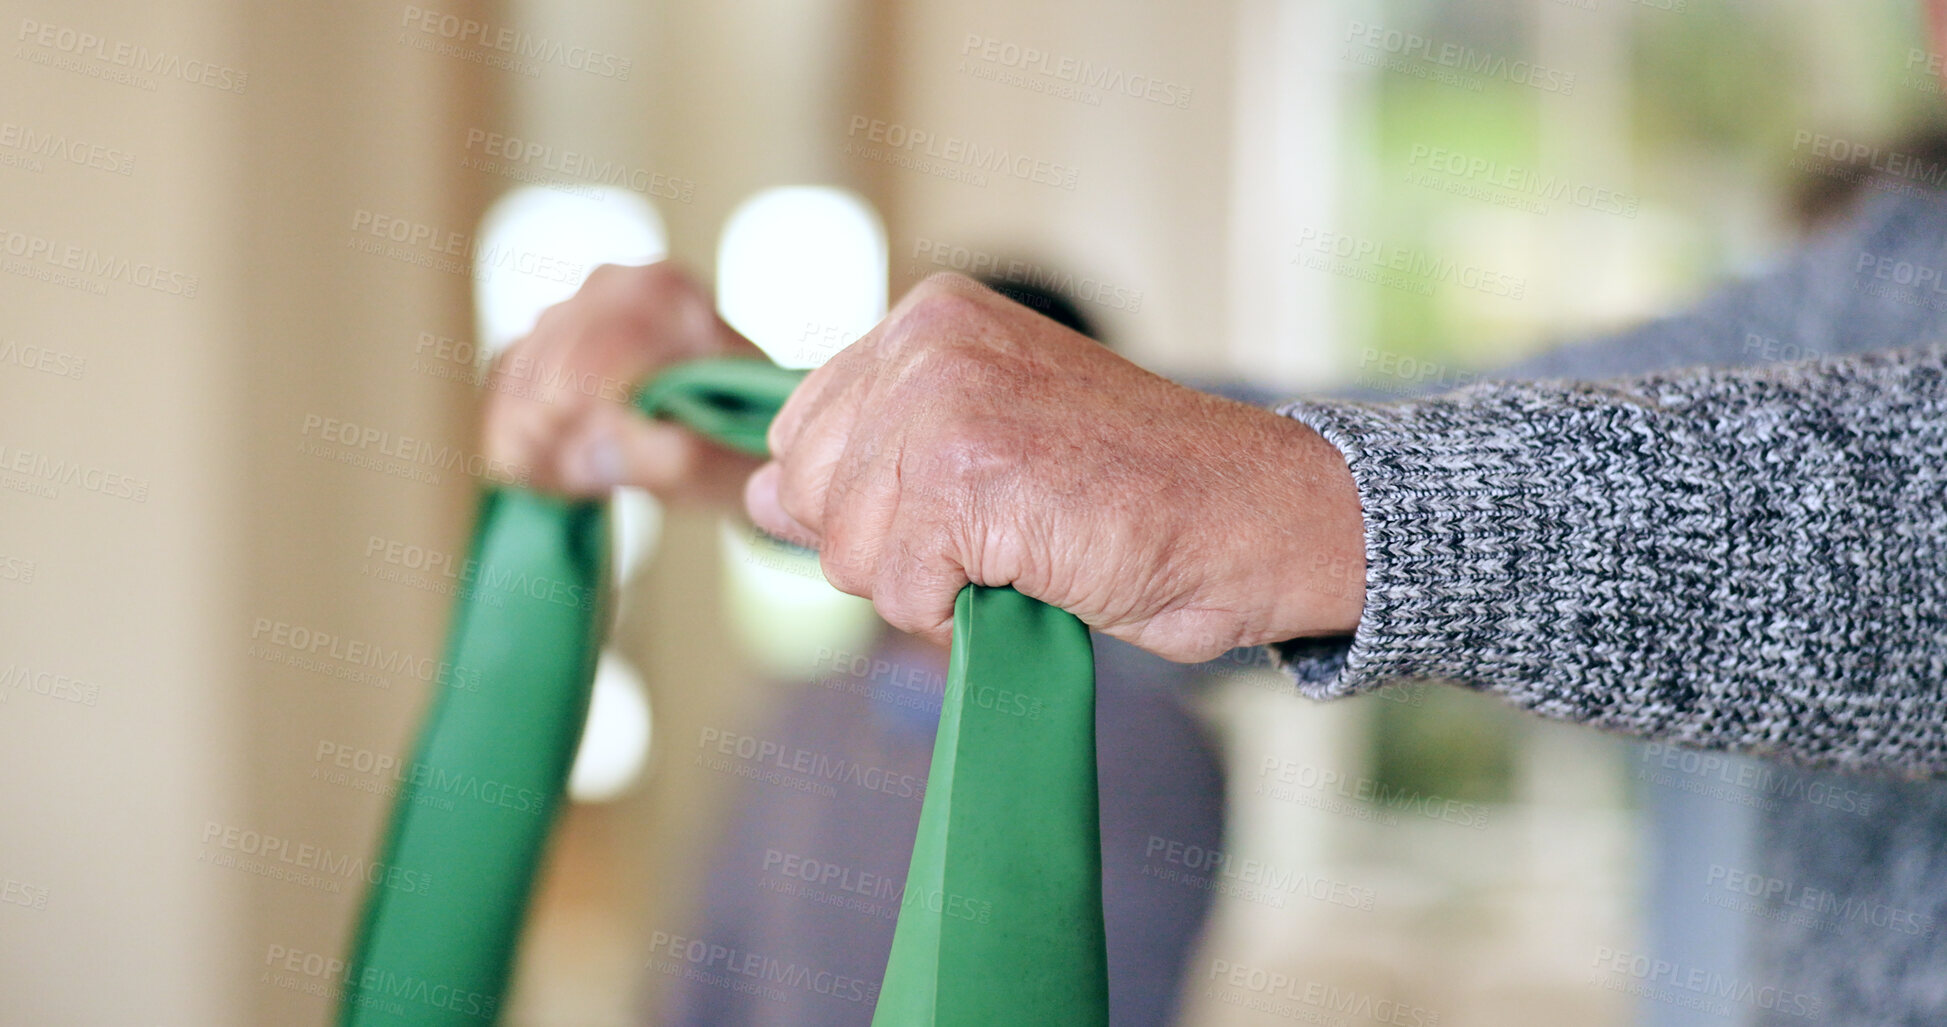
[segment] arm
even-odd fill
[[[1176,660],[1207,658],[1235,644],[1314,637],[1282,646],[1309,694],[1343,695],[1398,678],[1441,678],[1496,692],[1540,713],[1702,745],[1786,753],[1808,761],[1925,770],[1947,768],[1947,714],[1939,701],[1947,660],[1947,486],[1947,399],[1941,350],[1914,350],[1756,369],[1700,371],[1598,384],[1493,384],[1413,403],[1294,403],[1284,432],[1266,412],[1192,393],[953,279],[929,279],[873,332],[807,379],[772,427],[773,463],[751,478],[745,504],[760,527],[814,542],[832,583],[869,599],[896,628],[941,635],[960,584],[1006,585],[1075,613],[1095,628]]]
[[[1947,312],[1927,289],[1900,287],[1901,272],[1942,267],[1939,240],[1947,236],[1947,199],[1930,195],[1874,197],[1852,217],[1813,238],[1765,275],[1719,288],[1690,311],[1620,333],[1557,347],[1496,375],[1508,379],[1575,376],[1584,379],[1646,374],[1707,363],[1722,368],[1812,357],[1849,355],[1921,345],[1947,336]],[[1511,700],[1550,715],[1589,721],[1641,734],[1668,735],[1705,745],[1748,750],[1779,750],[1813,762],[1936,769],[1939,757],[1918,757],[1909,743],[1897,754],[1812,739],[1795,730],[1791,737],[1806,744],[1782,744],[1754,733],[1705,729],[1698,706],[1685,718],[1669,708],[1604,701],[1593,679],[1579,678],[1581,699],[1569,703],[1551,695],[1564,686],[1564,674],[1590,666],[1588,655],[1564,661],[1558,652],[1521,688],[1464,676],[1462,683],[1506,693]],[[1782,694],[1803,696],[1809,684],[1855,691],[1862,682],[1815,678],[1784,665],[1761,665],[1779,651],[1755,645],[1716,664],[1718,694],[1743,681],[1747,694],[1789,678],[1796,685]],[[1350,643],[1338,641],[1283,649],[1310,694],[1340,694],[1364,688],[1342,672]],[[1358,428],[1325,408],[1294,404],[1287,411],[1316,424],[1331,420],[1340,444],[1355,447]],[[1445,571],[1429,561],[1411,569],[1375,553],[1392,590],[1404,586],[1402,574],[1437,575]],[[1362,492],[1381,504],[1389,486],[1372,463],[1357,467]],[[1582,389],[1581,402],[1626,395],[1625,390]],[[1570,395],[1566,386],[1535,386],[1534,397]],[[1941,610],[1938,592],[1912,594],[1912,600]],[[1927,649],[1908,646],[1906,660],[1929,658]],[[1705,416],[1722,402],[1706,401],[1690,409]],[[1650,673],[1638,665],[1636,687],[1644,688]],[[1429,578],[1425,592],[1445,587]],[[1622,685],[1618,669],[1606,684]],[[1369,631],[1381,621],[1362,621]]]
[[[1293,403],[1283,411],[1316,429],[1343,452],[1359,488],[1365,520],[1367,572],[1364,612],[1351,642],[1287,643],[1281,650],[1308,695],[1341,696],[1398,678],[1439,678],[1490,691],[1542,714],[1717,748],[1781,753],[1812,762],[1925,770],[1947,769],[1947,363],[1937,348],[1764,368],[1679,373],[1597,385],[1557,382],[1485,385],[1433,399],[1388,404]]]

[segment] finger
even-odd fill
[[[780,457],[790,451],[808,417],[820,407],[824,393],[838,374],[835,360],[810,372],[794,389],[767,429],[767,448],[774,457]]]
[[[778,498],[784,511],[821,538],[825,536],[829,488],[838,463],[850,446],[856,444],[852,434],[860,430],[873,431],[872,425],[861,421],[864,395],[871,385],[870,379],[841,374],[829,382],[813,408],[808,409],[794,439],[784,448],[771,451],[782,469],[778,482]],[[870,436],[862,444],[871,445]]]
[[[932,541],[915,542],[909,539],[898,539],[887,544],[872,594],[875,609],[883,620],[898,630],[920,635],[935,643],[947,644],[951,641],[955,602],[959,593],[969,582],[963,568],[946,554],[940,545]]]
[[[876,327],[864,337],[842,350],[821,366],[813,370],[797,387],[773,420],[767,434],[768,447],[773,456],[783,456],[796,442],[809,421],[837,396],[857,393],[853,386],[872,376],[868,355],[874,348],[872,344],[880,329]]]
[[[752,474],[745,488],[744,499],[746,511],[755,525],[769,535],[808,549],[817,549],[820,541],[811,530],[787,514],[778,499],[778,482],[781,470],[777,462],[768,462]]]
[[[567,447],[561,465],[565,485],[577,492],[600,495],[621,484],[643,487],[665,499],[736,502],[746,478],[762,461],[733,451],[678,425],[644,418],[627,408],[607,403],[591,407]]]
[[[507,398],[490,398],[488,411],[482,426],[481,450],[490,467],[507,468],[518,483],[547,490],[564,491],[558,471],[562,443],[571,423],[557,411],[538,404]]]
[[[831,473],[824,505],[825,514],[818,527],[824,541],[820,549],[821,566],[828,583],[847,593],[871,599],[882,557],[900,502],[900,481],[896,453],[885,453],[877,438],[861,439],[854,435]]]

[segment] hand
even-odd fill
[[[482,450],[489,459],[526,471],[532,487],[581,496],[605,495],[618,484],[644,487],[664,499],[734,503],[756,461],[677,426],[640,417],[629,405],[636,387],[662,367],[684,359],[721,355],[762,355],[716,315],[708,294],[672,263],[633,267],[606,265],[596,268],[573,297],[544,311],[531,333],[499,356],[489,375]]]
[[[942,274],[916,286],[878,327],[804,380],[771,427],[773,461],[752,476],[744,498],[753,520],[772,534],[818,547],[826,577],[840,590],[869,598],[888,623],[942,642],[950,637],[955,596],[966,583],[1007,586],[1072,612],[1096,629],[1177,661],[1209,659],[1233,647],[1352,630],[1363,606],[1363,526],[1357,492],[1342,455],[1310,428],[1262,409],[1193,391],[1146,372],[1103,347],[963,278]]]

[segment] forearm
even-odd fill
[[[1399,678],[1441,678],[1496,693],[1543,714],[1725,749],[1782,751],[1809,761],[1922,769],[1947,768],[1947,714],[1939,700],[1947,664],[1947,487],[1940,465],[1947,448],[1947,400],[1940,349],[1759,369],[1687,373],[1596,385],[1555,382],[1485,385],[1438,398],[1389,404],[1297,403],[1284,411],[1315,428],[1343,452],[1360,491],[1367,558],[1365,611],[1350,644],[1296,643],[1284,647],[1307,693],[1344,695]]]

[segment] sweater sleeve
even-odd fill
[[[1310,696],[1344,696],[1399,679],[1439,679],[1494,693],[1544,715],[1714,748],[1776,754],[1825,765],[1947,770],[1947,369],[1947,350],[1928,348],[1755,368],[1680,372],[1597,384],[1554,381],[1485,384],[1434,398],[1391,403],[1293,402],[1280,410],[1316,429],[1345,455],[1360,492],[1366,530],[1367,594],[1361,623],[1350,639],[1289,641],[1276,650]]]

